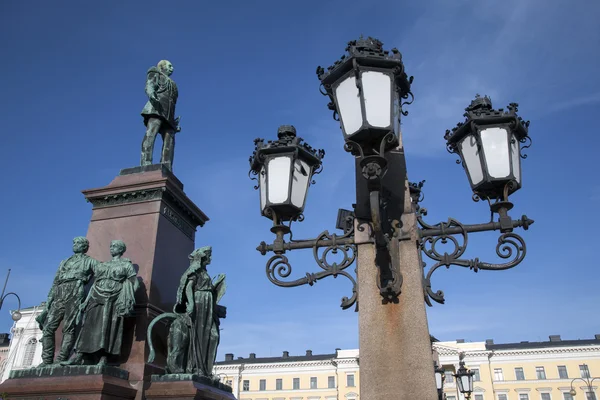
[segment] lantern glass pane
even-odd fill
[[[267,167],[268,197],[268,201],[273,204],[281,204],[287,202],[289,197],[290,174],[291,170],[291,158],[288,156],[272,157],[268,162]]]
[[[472,388],[470,383],[471,379],[471,376],[467,374],[468,375],[461,376],[460,379],[461,384],[461,388],[460,388],[462,392],[472,392]]]
[[[266,206],[267,187],[266,186],[266,176],[265,167],[263,166],[259,174],[259,183],[260,199],[260,203],[261,211],[264,211]]]
[[[360,98],[358,90],[356,86],[356,80],[354,76],[350,76],[343,81],[335,90],[335,96],[337,103],[340,116],[345,134],[349,135],[353,134],[360,129],[363,123],[362,118],[362,114]]]
[[[364,71],[361,76],[365,107],[366,118],[368,123],[375,127],[385,128],[391,126],[391,110],[392,106],[391,87],[391,77],[381,72],[373,71]]]
[[[292,182],[292,186],[291,201],[293,205],[301,209],[303,208],[308,188],[309,181],[311,176],[311,169],[306,162],[300,160],[296,160],[294,166]]]
[[[462,155],[463,161],[470,177],[472,185],[478,185],[483,179],[483,173],[481,163],[480,153],[477,144],[476,138],[472,135],[469,135],[464,138],[460,144],[460,151]]]
[[[508,134],[507,130],[503,128],[494,127],[481,130],[481,139],[486,161],[488,173],[492,178],[504,178],[510,176],[510,161],[509,154]]]
[[[518,139],[512,134],[511,145],[511,159],[512,163],[513,175],[515,176],[516,180],[520,185],[521,181],[520,160],[520,148]]]
[[[436,372],[435,375],[436,385],[437,389],[442,389],[442,373],[438,372]]]

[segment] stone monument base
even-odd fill
[[[168,374],[166,375],[152,375],[150,384],[145,393],[146,400],[235,400],[231,387],[205,377],[189,374]]]
[[[0,393],[3,399],[36,400],[42,399],[47,400],[93,400],[97,399],[106,400],[130,400],[136,397],[137,390],[131,387],[128,381],[129,373],[119,368],[110,366],[54,366],[10,371],[9,379],[0,385]]]

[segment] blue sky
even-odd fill
[[[600,57],[600,3],[595,1],[517,0],[472,2],[463,0],[393,1],[285,1],[157,2],[88,2],[60,1],[1,2],[0,13],[2,136],[3,181],[0,279],[12,267],[9,289],[19,293],[26,307],[44,301],[58,263],[70,254],[72,237],[86,234],[91,208],[79,191],[108,184],[122,168],[137,166],[144,129],[139,113],[145,103],[145,71],[161,59],[171,60],[180,93],[177,110],[183,129],[178,135],[174,168],[188,195],[212,220],[197,232],[197,246],[213,245],[211,272],[228,275],[228,318],[224,321],[219,353],[278,355],[285,349],[296,355],[310,349],[319,354],[358,346],[356,313],[339,309],[340,298],[350,294],[350,285],[343,279],[321,281],[312,287],[285,289],[270,284],[263,271],[267,259],[254,250],[261,240],[272,241],[269,221],[258,214],[258,195],[247,175],[254,137],[275,138],[278,125],[292,123],[311,146],[325,149],[324,170],[309,193],[304,222],[294,225],[295,238],[312,238],[325,229],[334,230],[337,208],[349,208],[354,201],[353,160],[344,150],[340,131],[317,88],[316,66],[328,66],[342,55],[347,42],[363,34],[379,38],[387,49],[397,47],[402,53],[408,74],[414,76],[415,102],[402,122],[410,180],[426,180],[424,206],[431,224],[452,216],[465,223],[486,222],[490,213],[483,203],[473,203],[464,171],[445,150],[443,132],[462,120],[463,110],[476,93],[491,95],[496,108],[518,101],[522,117],[530,120],[533,143],[523,164],[524,188],[513,196],[515,219],[525,213],[537,222],[524,234],[529,252],[524,262],[514,270],[475,273],[456,267],[434,273],[433,288],[445,290],[447,302],[427,310],[432,334],[442,340],[464,339],[471,342],[492,338],[497,342],[547,340],[549,334],[561,334],[565,339],[588,338],[600,332],[597,306],[600,302],[600,271],[593,236],[600,225],[597,209],[600,205],[597,112],[600,102],[600,81],[597,74]],[[467,255],[495,263],[496,234],[472,234]],[[289,253],[297,277],[317,269],[308,250]],[[9,297],[0,315],[0,331],[11,327],[8,310],[16,304]]]

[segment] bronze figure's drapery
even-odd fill
[[[213,282],[207,272],[206,267],[211,261],[212,248],[208,246],[195,250],[190,256],[190,266],[182,276],[177,295],[177,302],[174,308],[174,313],[161,314],[152,321],[148,328],[148,337],[151,338],[151,331],[154,325],[162,318],[174,318],[169,331],[168,344],[167,373],[187,373],[210,377],[212,372],[220,339],[220,318],[226,318],[226,308],[217,304],[224,294],[226,287],[224,274],[217,276]],[[149,340],[150,354],[148,362],[152,362],[154,358],[154,350]]]
[[[119,355],[121,351],[124,318],[132,313],[135,302],[134,294],[138,287],[138,283],[133,265],[130,260],[122,257],[126,249],[126,245],[122,241],[116,240],[111,242],[110,249],[112,260],[102,263],[94,268],[94,281],[86,300],[80,307],[82,314],[82,326],[75,347],[78,355],[67,364],[106,364],[108,356]]]
[[[85,298],[84,287],[89,280],[93,271],[100,262],[84,254],[89,250],[89,241],[84,237],[75,237],[73,241],[73,249],[74,255],[64,260],[60,264],[48,296],[45,309],[36,319],[43,334],[41,342],[43,347],[42,356],[43,363],[39,366],[46,366],[54,363],[55,343],[55,333],[62,320],[63,324],[62,332],[63,336],[60,352],[56,360],[57,363],[68,360],[75,343],[76,318],[79,312],[79,308]]]
[[[178,96],[178,90],[176,84],[170,77],[174,69],[172,64],[166,60],[161,60],[156,67],[152,67],[148,70],[145,90],[149,100],[146,104],[141,113],[143,117],[146,128],[146,133],[143,140],[141,158],[141,166],[151,165],[155,140],[157,133],[161,135],[163,140],[163,144],[161,156],[161,162],[171,171],[174,155],[175,137],[175,133],[180,131],[179,121],[179,117],[175,118],[175,107]]]

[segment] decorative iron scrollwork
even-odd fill
[[[481,224],[465,225],[456,220],[451,218],[446,222],[442,222],[435,225],[429,225],[423,221],[423,216],[427,215],[427,209],[419,208],[418,215],[419,232],[421,239],[419,244],[424,255],[437,262],[429,270],[424,278],[425,302],[432,307],[430,299],[442,304],[446,301],[442,290],[433,291],[431,285],[431,276],[439,268],[443,266],[448,268],[452,265],[464,267],[477,272],[481,270],[505,270],[517,266],[524,258],[526,254],[526,244],[522,237],[512,232],[513,228],[521,227],[526,230],[534,221],[524,216],[519,220],[512,220],[508,228],[503,221]],[[479,258],[469,259],[461,259],[467,248],[469,232],[488,231],[491,230],[499,230],[503,232],[498,239],[496,250],[497,256],[507,261],[503,263],[489,263],[480,261]],[[441,251],[435,246],[449,244],[454,247],[451,251]],[[506,210],[498,210],[501,217],[506,215]],[[423,262],[423,267],[427,266]]]
[[[277,238],[273,244],[268,245],[263,241],[257,248],[263,255],[270,251],[277,253],[266,262],[266,274],[269,280],[274,284],[281,287],[293,287],[307,284],[311,286],[317,281],[329,276],[336,278],[340,275],[349,279],[352,284],[352,295],[348,297],[343,297],[341,301],[341,309],[347,309],[353,306],[357,301],[358,289],[356,280],[346,269],[353,264],[356,258],[356,245],[354,241],[354,216],[350,215],[347,222],[348,230],[341,236],[324,231],[314,240],[292,240],[283,243],[283,233],[275,231]],[[284,253],[289,250],[302,248],[312,248],[314,258],[317,264],[323,271],[313,273],[308,271],[304,277],[290,281],[284,280],[292,274],[292,266]],[[332,258],[341,253],[342,261],[331,261]]]

